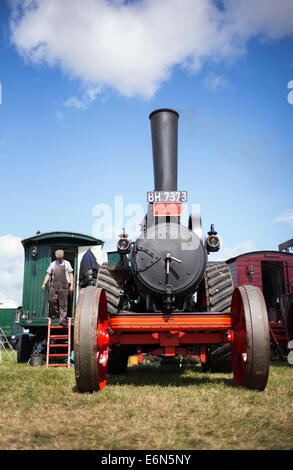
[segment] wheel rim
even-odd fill
[[[270,351],[270,341],[267,310],[263,295],[260,289],[255,286],[240,286],[233,291],[231,307],[231,318],[233,334],[233,340],[231,346],[232,369],[236,386],[244,386],[251,389],[262,390],[266,387],[269,373]]]

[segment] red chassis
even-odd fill
[[[142,348],[147,345],[148,354],[160,356],[190,355],[191,346],[198,345],[200,349],[200,359],[202,363],[206,363],[206,351],[208,345],[231,343],[232,367],[235,385],[257,390],[264,390],[268,381],[270,354],[270,341],[267,312],[262,292],[256,286],[240,286],[233,291],[231,307],[231,314],[204,312],[175,312],[171,314],[157,313],[134,313],[123,311],[113,315],[108,315],[106,295],[104,289],[91,286],[80,290],[75,316],[74,339],[74,350],[75,374],[78,390],[86,393],[105,389],[108,369],[108,359],[112,344],[116,346],[132,345],[136,346],[139,361],[142,359]]]
[[[137,345],[138,358],[140,358],[141,350],[141,345],[153,345],[154,349],[148,352],[151,355],[162,355],[166,356],[185,355],[189,355],[188,346],[199,344],[201,345],[201,362],[206,363],[205,348],[208,344],[223,344],[232,341],[231,320],[230,314],[215,313],[211,314],[203,313],[185,313],[161,314],[163,313],[149,314],[145,313],[135,314],[120,313],[119,315],[112,315],[110,318],[110,343],[117,346],[124,345]]]

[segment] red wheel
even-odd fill
[[[270,353],[270,340],[267,311],[263,295],[260,289],[254,286],[240,286],[233,291],[231,307],[231,315],[233,335],[233,340],[231,346],[232,369],[236,386],[244,386],[251,389],[262,390],[266,387],[269,373]]]
[[[109,339],[109,334],[108,329],[109,325],[106,294],[104,290],[93,286],[81,289],[78,299],[75,317],[74,330],[74,355],[76,383],[79,391],[84,392],[90,392],[102,390],[106,387],[106,381],[108,365]]]

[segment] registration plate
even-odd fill
[[[156,203],[156,202],[153,204],[154,208],[154,216],[165,216],[163,217],[170,216],[180,216],[182,212],[182,203]]]
[[[148,203],[168,203],[187,202],[187,191],[149,191],[151,192],[147,192],[147,199]]]

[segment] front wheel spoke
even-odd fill
[[[106,367],[107,365],[108,357],[108,353],[106,352],[98,352],[97,355],[97,361],[99,366]]]
[[[248,362],[247,361],[247,353],[246,352],[241,354],[243,364],[244,363]]]
[[[109,334],[105,328],[101,327],[98,328],[97,337],[97,350],[102,352],[106,350],[109,346]]]

